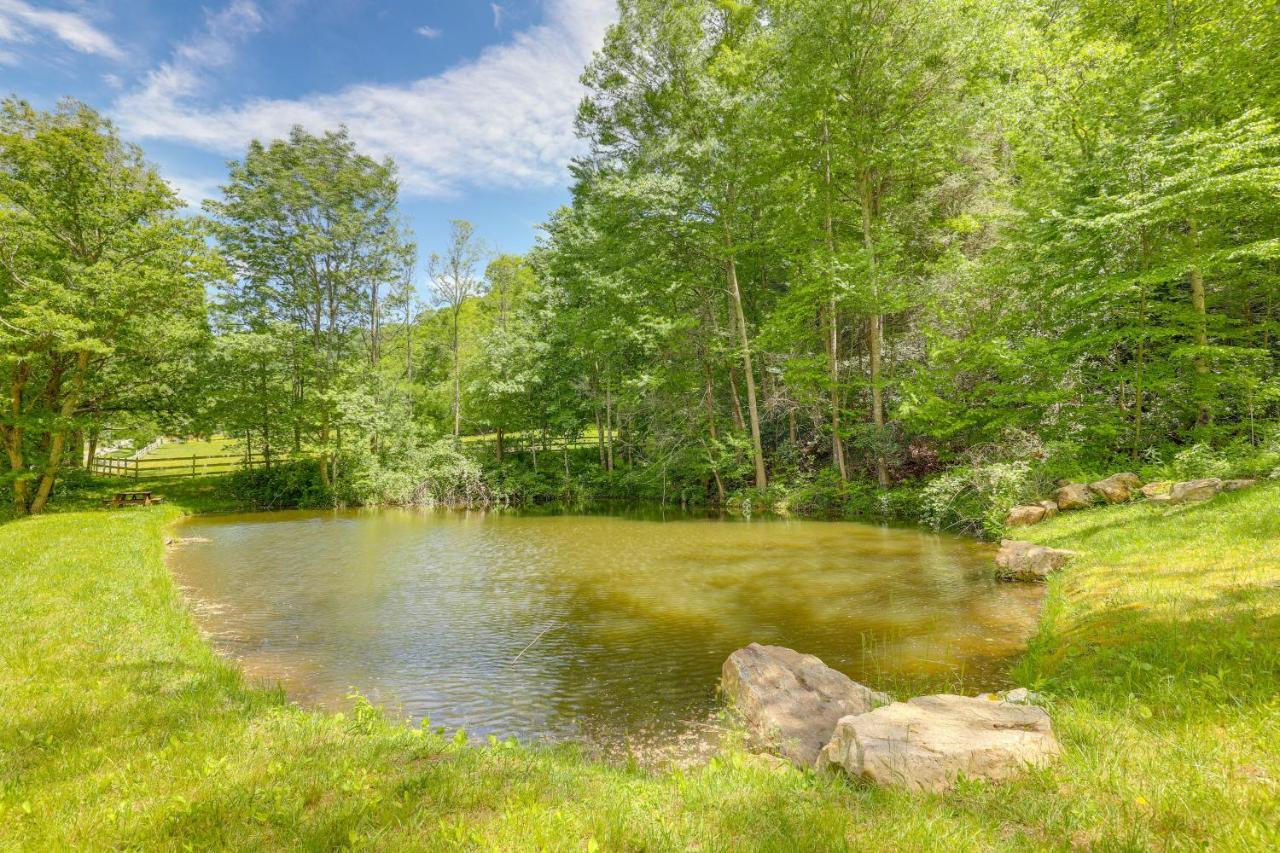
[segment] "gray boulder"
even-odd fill
[[[893,785],[919,791],[941,791],[949,788],[961,777],[999,781],[1014,777],[1028,767],[1046,767],[1060,752],[1047,712],[1035,706],[952,695],[917,697],[903,703],[896,703],[862,714],[842,718],[818,759],[818,767],[839,766],[851,775],[883,785]]]
[[[1169,491],[1168,502],[1176,504],[1209,500],[1223,490],[1223,482],[1218,478],[1206,478],[1197,480],[1174,483]]]
[[[1074,483],[1059,488],[1055,493],[1055,501],[1060,510],[1086,509],[1094,504],[1094,496],[1087,485]]]
[[[1040,501],[1038,505],[1045,509],[1044,521],[1050,519],[1056,516],[1059,512],[1059,507],[1055,501],[1046,500]]]
[[[1223,482],[1222,490],[1227,492],[1236,491],[1252,487],[1257,483],[1257,479],[1232,479]]]
[[[803,767],[812,767],[819,752],[830,739],[836,724],[842,717],[864,713],[891,700],[825,665],[816,657],[778,646],[753,644],[732,653],[722,666],[722,689],[729,704],[740,717],[753,741]]]
[[[1005,580],[1025,580],[1038,581],[1046,579],[1048,575],[1064,566],[1077,554],[1073,551],[1052,548],[1020,540],[1002,540],[1000,548],[995,557],[998,577]]]

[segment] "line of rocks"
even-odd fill
[[[1209,500],[1224,491],[1235,491],[1253,486],[1257,480],[1207,478],[1181,482],[1163,481],[1144,484],[1135,473],[1121,472],[1091,483],[1060,482],[1053,500],[1013,507],[1005,520],[1006,527],[1029,526],[1053,517],[1059,512],[1086,509],[1098,504],[1122,504],[1140,496],[1153,503],[1174,505]],[[1073,551],[1052,548],[1021,540],[1002,540],[995,558],[997,577],[1004,580],[1021,581],[1042,581],[1065,565],[1076,555]]]
[[[722,667],[722,691],[756,747],[773,753],[802,768],[840,769],[859,779],[920,791],[945,791],[962,778],[1000,781],[1014,777],[1028,767],[1044,767],[1060,753],[1047,711],[1033,704],[1040,698],[1024,689],[976,697],[942,694],[896,702],[826,666],[819,658],[786,648],[752,644],[731,654]]]
[[[1144,484],[1137,474],[1122,472],[1088,484],[1060,481],[1053,499],[1012,507],[1005,520],[1006,527],[1029,526],[1051,518],[1061,511],[1086,509],[1099,504],[1116,504],[1125,503],[1139,496],[1156,503],[1179,504],[1208,500],[1224,491],[1235,491],[1255,485],[1257,481],[1252,479],[1223,480],[1219,478],[1206,478],[1188,481],[1162,481]]]

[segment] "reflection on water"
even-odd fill
[[[382,511],[290,512],[198,517],[185,522],[180,535],[207,538],[175,549],[170,564],[216,647],[242,661],[250,676],[280,682],[299,701],[326,706],[340,705],[352,688],[413,718],[477,733],[534,737],[591,737],[600,731],[637,736],[681,728],[713,711],[720,664],[731,651],[752,641],[790,645],[874,686],[893,674],[961,671],[994,684],[1034,626],[1039,589],[992,582],[990,547],[924,532],[851,523],[669,516]]]

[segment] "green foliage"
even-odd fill
[[[109,413],[116,418],[138,411],[153,419],[178,420],[190,403],[183,396],[202,342],[205,285],[221,273],[194,224],[177,216],[178,199],[137,147],[121,142],[112,124],[83,104],[68,100],[45,113],[14,97],[0,102],[0,368],[7,405],[0,409],[0,442],[6,449],[7,469],[0,478],[10,489],[14,513],[41,512],[66,461],[79,462],[85,433],[96,434]]]
[[[226,477],[223,486],[225,493],[242,506],[261,510],[291,508],[320,508],[333,506],[335,497],[332,489],[324,483],[320,461],[311,459],[275,463],[269,468],[261,467],[237,470]]]
[[[480,465],[458,449],[452,439],[441,439],[421,446],[412,446],[393,456],[379,459],[370,454],[346,460],[344,467],[351,472],[345,484],[345,495],[347,502],[359,504],[407,506],[471,506],[486,505],[494,499],[493,491],[483,477]]]
[[[1009,430],[997,443],[977,447],[968,452],[964,464],[953,467],[928,482],[921,492],[921,519],[936,529],[955,531],[996,539],[1004,530],[1004,520],[1012,506],[1036,501],[1049,489],[1055,468],[1067,467],[1045,448],[1033,434]]]

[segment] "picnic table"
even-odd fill
[[[155,496],[149,491],[117,491],[112,498],[105,499],[104,502],[116,507],[128,505],[150,505],[163,502],[163,497]]]

